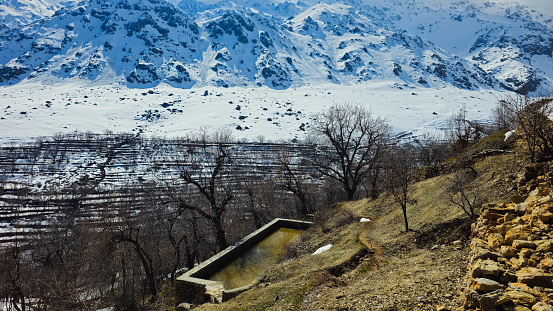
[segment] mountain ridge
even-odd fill
[[[51,15],[36,19],[19,27],[6,26],[0,32],[0,85],[10,85],[24,80],[43,79],[50,81],[73,79],[104,80],[139,88],[149,88],[163,83],[182,88],[205,86],[267,86],[276,90],[316,83],[355,84],[375,80],[389,79],[406,86],[440,87],[451,85],[464,89],[525,89],[533,91],[553,85],[553,65],[553,23],[547,15],[525,7],[487,3],[480,5],[463,2],[454,3],[445,11],[411,2],[393,2],[377,5],[368,1],[323,1],[315,4],[301,1],[259,2],[253,0],[208,4],[194,0],[185,0],[176,5],[163,0],[134,1],[124,0],[107,3],[90,0],[78,3],[53,1],[61,8]],[[459,34],[460,40],[449,34],[453,31]]]

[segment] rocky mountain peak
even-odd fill
[[[148,87],[163,83],[186,88],[196,85],[241,86],[264,85],[279,89],[311,83],[365,83],[370,80],[384,79],[397,81],[398,85],[436,87],[449,84],[463,89],[495,88],[518,89],[531,83],[533,90],[550,85],[553,78],[553,38],[551,18],[525,7],[491,3],[481,4],[462,2],[436,8],[415,2],[393,2],[382,4],[360,1],[324,1],[316,3],[296,1],[264,2],[249,0],[208,4],[195,0],[183,0],[176,6],[164,0],[122,0],[111,2],[91,0],[78,3],[58,4],[60,9],[29,20],[20,19],[23,26],[15,27],[5,24],[0,31],[0,84],[12,84],[27,79],[102,79],[126,84],[131,87]],[[15,17],[4,12],[4,20]],[[16,9],[25,10],[26,6],[20,5]],[[4,6],[16,6],[5,1]]]

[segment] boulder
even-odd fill
[[[485,210],[485,211],[481,213],[481,217],[483,217],[483,218],[495,221],[499,219],[504,218],[504,214],[503,214],[492,212],[489,210]]]
[[[479,306],[479,302],[478,302],[481,296],[475,291],[471,289],[467,289],[464,293],[463,306],[466,309],[470,309],[475,308]]]
[[[519,225],[519,226],[513,228],[506,232],[505,237],[505,244],[508,245],[512,245],[513,241],[516,240],[527,240],[530,235],[530,232],[526,231],[528,229],[523,226]]]
[[[514,213],[509,212],[504,215],[504,223],[506,223],[510,222],[517,217]]]
[[[520,214],[524,214],[527,210],[529,205],[528,202],[521,202],[520,204],[516,204],[515,207],[515,212],[520,215]]]
[[[534,311],[553,311],[553,307],[547,303],[542,301],[541,301],[532,306],[531,310]]]
[[[552,195],[548,195],[546,196],[545,196],[539,199],[538,202],[541,204],[549,203],[553,202],[553,197]]]
[[[478,299],[478,304],[479,302],[480,309],[484,310],[496,307],[507,302],[511,301],[510,297],[505,294],[503,290],[495,290],[497,291],[490,292],[483,295]]]
[[[498,233],[492,233],[488,235],[488,245],[489,245],[491,249],[495,250],[500,248],[505,242],[504,236],[502,234]]]
[[[487,249],[481,248],[477,248],[476,247],[473,253],[472,260],[476,261],[476,260],[480,259],[484,260],[487,259],[496,260],[501,257],[503,256],[497,252],[493,252]]]
[[[514,250],[513,247],[505,245],[502,245],[500,250],[500,254],[504,257],[508,258],[513,257],[516,255]]]
[[[496,281],[485,278],[475,278],[471,284],[471,288],[479,292],[490,292],[498,290],[503,288],[504,286]]]
[[[553,214],[551,211],[544,209],[538,209],[535,214],[537,215],[538,219],[542,221],[543,222],[549,222],[552,218],[553,220]]]
[[[475,238],[476,239],[472,239],[470,246],[472,251],[475,252],[475,249],[478,248],[490,249],[490,248],[489,244],[485,241],[481,239]]]
[[[525,248],[535,249],[536,248],[536,244],[534,242],[526,240],[514,240],[512,243],[512,247],[516,249],[520,249]]]
[[[529,286],[523,283],[509,283],[509,288],[514,290],[527,293],[539,298],[540,298],[544,295],[543,294]]]
[[[180,304],[175,308],[177,309],[175,310],[180,311],[191,310],[192,309],[192,305],[188,303],[182,303]]]
[[[484,260],[479,259],[475,264],[472,271],[472,277],[475,278],[483,278],[481,277],[495,278],[499,277],[505,270],[501,265],[494,261],[488,259]]]
[[[522,268],[516,273],[517,277],[518,283],[522,283],[526,284],[530,286],[537,286],[547,288],[553,288],[553,274],[547,273],[540,269],[531,267],[526,268]]]
[[[506,292],[507,296],[517,305],[523,305],[527,307],[530,307],[534,305],[537,301],[536,297],[528,293],[513,290]]]
[[[545,253],[552,252],[553,252],[553,240],[546,240],[544,241],[539,243],[536,249],[536,251]]]
[[[551,271],[553,268],[553,258],[549,257],[547,257],[540,261],[539,266],[539,268],[546,270],[547,270]]]
[[[549,194],[549,190],[548,188],[543,186],[544,185],[540,185],[532,191],[530,192],[528,197],[530,198],[537,197],[541,197],[545,196]]]
[[[497,226],[496,227],[497,232],[503,235],[505,235],[507,231],[509,231],[512,227],[513,226],[509,223],[505,223]]]
[[[523,176],[526,181],[529,181],[538,177],[539,175],[539,169],[542,167],[537,164],[533,164],[525,167],[525,172],[524,170]]]

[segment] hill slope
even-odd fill
[[[410,225],[414,231],[404,233],[401,211],[385,193],[378,199],[344,203],[335,210],[316,215],[314,227],[289,251],[285,260],[269,272],[261,284],[229,301],[218,305],[208,304],[200,306],[198,310],[344,310],[436,310],[437,306],[445,306],[454,309],[459,305],[458,296],[463,288],[469,249],[470,222],[459,208],[448,204],[442,189],[451,176],[446,174],[419,182],[414,185],[416,204],[408,207]],[[504,200],[512,194],[513,185],[508,178],[520,172],[524,164],[518,149],[511,152],[477,159],[473,166],[478,173],[475,182],[481,185],[480,190],[489,202]],[[319,255],[310,255],[315,249],[328,244],[335,245],[329,250]],[[358,221],[362,217],[369,217],[374,220],[367,225]]]

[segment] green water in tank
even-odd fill
[[[304,231],[285,228],[280,228],[272,234],[244,253],[239,257],[211,277],[210,280],[219,281],[224,284],[225,289],[231,289],[251,284],[254,280],[268,270],[275,262],[277,258],[282,252],[287,244]]]

